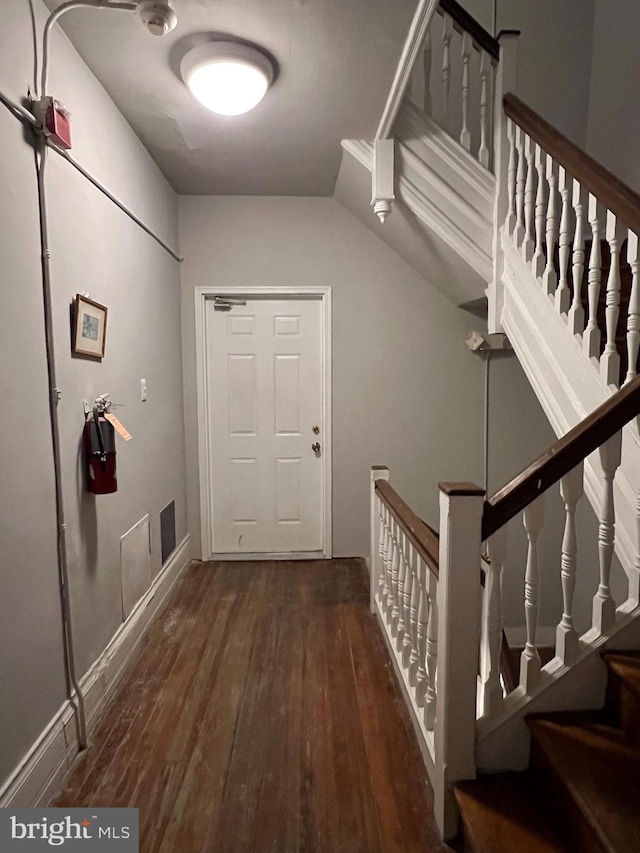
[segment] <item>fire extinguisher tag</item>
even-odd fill
[[[104,416],[106,420],[110,422],[118,433],[123,439],[125,441],[131,440],[132,436],[118,419],[117,417],[110,413],[105,413]]]

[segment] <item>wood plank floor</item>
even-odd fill
[[[365,569],[359,560],[246,563],[193,563],[167,607],[150,628],[139,655],[106,714],[52,806],[138,806],[142,853],[224,853],[306,851],[437,853],[450,849],[440,843],[431,816],[431,794],[412,728],[401,701],[378,627],[369,613]]]

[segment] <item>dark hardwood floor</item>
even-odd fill
[[[431,814],[431,793],[411,725],[403,707],[379,630],[369,613],[366,571],[359,560],[251,563],[194,563],[165,609],[148,632],[137,659],[63,789],[52,806],[134,806],[140,808],[140,851],[164,853],[302,851],[436,853],[450,849],[440,843]]]

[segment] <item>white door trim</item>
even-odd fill
[[[205,324],[205,301],[217,295],[225,295],[236,298],[248,297],[277,298],[315,297],[321,300],[322,417],[324,494],[323,499],[323,551],[308,554],[308,558],[317,557],[328,559],[332,556],[332,424],[331,403],[332,399],[331,380],[332,376],[331,359],[331,287],[259,286],[244,287],[238,286],[207,286],[195,287],[195,321],[198,446],[202,559],[221,558],[215,551],[210,498],[212,486],[210,476],[211,471],[207,424],[208,401],[206,376],[207,362]],[[243,559],[267,556],[246,554]],[[302,556],[298,554],[290,554],[289,559]]]

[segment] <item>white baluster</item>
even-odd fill
[[[390,598],[387,619],[391,633],[395,633],[394,628],[397,624],[399,614],[397,593],[398,585],[399,557],[399,548],[397,539],[398,533],[397,524],[393,516],[391,519],[391,571]]]
[[[404,611],[405,631],[401,649],[399,649],[402,653],[402,663],[404,668],[408,668],[413,644],[413,624],[411,620],[411,599],[413,587],[415,582],[414,573],[414,567],[413,546],[407,541],[406,545],[407,549],[406,556],[406,572],[404,586],[404,599],[403,603]]]
[[[546,197],[546,189],[547,185],[545,172],[546,160],[546,156],[539,145],[535,145],[535,164],[537,175],[537,188],[535,208],[535,222],[536,240],[535,251],[532,260],[532,271],[536,278],[541,278],[543,274],[545,266],[544,245],[545,231]]]
[[[564,168],[560,166],[558,172],[558,185],[561,198],[561,216],[559,238],[559,282],[555,294],[555,306],[558,313],[568,313],[570,300],[570,291],[568,281],[568,269],[572,235],[571,231],[570,216],[569,189],[570,181]]]
[[[389,510],[385,507],[384,510],[384,519],[385,533],[383,563],[383,587],[381,603],[382,614],[386,614],[390,613],[392,592],[391,578],[392,570],[393,542],[391,531]]]
[[[388,539],[388,533],[385,521],[385,509],[382,501],[378,498],[379,524],[379,546],[378,546],[380,565],[378,580],[377,599],[383,609],[386,590],[386,566],[385,562]]]
[[[601,378],[608,384],[619,385],[620,377],[620,357],[616,346],[617,329],[620,311],[620,292],[621,288],[620,261],[621,247],[627,231],[614,214],[608,211],[607,215],[606,236],[610,250],[610,266],[606,291],[606,343],[600,362],[600,368]]]
[[[449,108],[449,101],[451,77],[451,69],[450,46],[453,33],[453,21],[450,15],[445,13],[443,16],[443,52],[442,85],[443,102],[442,111],[442,125],[445,126]]]
[[[526,181],[526,163],[524,151],[524,132],[520,127],[516,126],[516,145],[518,158],[517,162],[516,183],[516,224],[514,234],[514,243],[516,247],[520,247],[525,235],[524,212],[524,197]]]
[[[632,281],[627,320],[627,348],[628,364],[625,384],[633,380],[637,375],[638,357],[640,346],[640,298],[639,273],[638,236],[634,232],[629,231],[628,240],[627,259],[631,267]]]
[[[472,40],[470,35],[465,31],[462,37],[462,61],[463,65],[462,74],[462,128],[460,138],[460,143],[465,150],[470,151],[471,145],[471,138],[468,119],[469,111],[470,73],[470,63],[472,48]]]
[[[616,605],[611,595],[610,586],[611,567],[614,548],[615,534],[614,478],[621,461],[621,448],[622,434],[618,433],[599,448],[600,462],[603,470],[605,487],[599,523],[598,539],[600,578],[598,590],[593,600],[593,627],[601,634],[606,632],[614,623]]]
[[[421,566],[421,561],[418,555],[415,553],[414,573],[411,591],[410,606],[410,620],[412,643],[409,660],[409,682],[412,687],[416,687],[419,662],[418,616],[422,581]]]
[[[582,186],[575,178],[573,182],[572,203],[574,212],[575,224],[572,265],[573,295],[572,303],[568,316],[568,324],[570,332],[574,335],[583,333],[584,327],[584,309],[582,303],[582,284],[585,266],[585,221]]]
[[[424,79],[423,102],[423,107],[424,111],[427,115],[431,115],[432,106],[431,91],[430,92],[431,82],[432,54],[432,42],[431,29],[429,28],[426,35],[423,54],[423,75]]]
[[[524,650],[521,656],[520,683],[526,693],[530,693],[540,681],[541,661],[537,648],[536,640],[539,602],[539,571],[538,540],[544,521],[544,495],[541,495],[524,510],[523,519],[528,541],[528,549],[525,579],[525,606],[526,642]]]
[[[427,687],[426,655],[429,609],[428,588],[426,585],[429,579],[424,576],[424,571],[421,573],[424,578],[424,583],[420,585],[420,592],[418,608],[418,653],[419,659],[416,674],[416,702],[419,708],[424,706]],[[430,574],[425,566],[426,574]],[[420,564],[422,569],[424,564]]]
[[[432,731],[435,723],[436,709],[436,683],[438,640],[438,613],[437,590],[437,577],[428,569],[428,578],[429,611],[428,618],[426,641],[426,672],[427,676],[426,691],[424,700],[425,710],[424,719],[426,731]]]
[[[581,463],[562,479],[560,489],[565,508],[565,526],[562,546],[561,569],[563,600],[563,615],[556,632],[556,654],[564,665],[570,665],[576,660],[579,650],[578,636],[573,619],[573,600],[576,580],[577,562],[576,506],[583,494],[583,463]]]
[[[490,161],[490,154],[488,146],[488,116],[489,94],[489,75],[492,68],[491,58],[484,50],[480,50],[480,80],[481,84],[480,101],[480,144],[478,152],[478,160],[482,166],[488,169]]]
[[[514,123],[511,119],[507,119],[507,135],[509,143],[509,157],[507,171],[507,179],[508,211],[505,226],[507,234],[512,235],[515,229],[517,220],[516,213],[516,191],[517,169],[517,153],[515,139],[515,127]]]
[[[400,548],[399,559],[398,586],[398,615],[396,639],[396,650],[401,651],[406,629],[404,602],[404,591],[407,573],[406,551],[407,545],[405,533],[399,530],[399,544]]]
[[[525,138],[524,150],[526,161],[527,171],[524,195],[524,220],[525,224],[524,237],[522,248],[522,255],[525,261],[529,262],[532,260],[534,252],[534,225],[535,183],[536,173],[534,167],[534,144],[531,138],[527,134]]]
[[[600,358],[600,349],[601,335],[597,320],[598,306],[601,282],[602,259],[601,244],[601,223],[599,218],[598,201],[593,195],[589,193],[588,213],[592,236],[592,241],[588,273],[588,320],[583,339],[583,348],[586,355],[590,358]]]
[[[483,601],[481,650],[482,714],[493,718],[500,713],[503,703],[503,692],[500,680],[500,658],[502,645],[503,627],[502,602],[502,573],[507,554],[507,528],[505,525],[488,540],[488,554],[490,562],[487,568]]]
[[[554,257],[556,241],[557,221],[557,180],[553,158],[547,154],[546,165],[546,176],[549,189],[546,225],[546,265],[543,277],[543,284],[545,291],[548,295],[554,295],[557,285],[557,276],[554,265]]]

